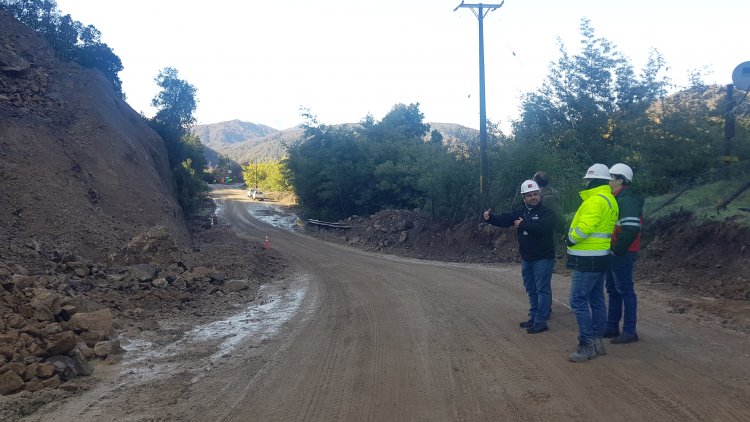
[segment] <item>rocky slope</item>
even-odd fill
[[[78,254],[90,257],[103,257],[115,247],[151,225],[168,226],[179,241],[184,241],[186,233],[181,209],[174,198],[174,186],[163,141],[145,123],[138,113],[117,97],[108,82],[99,72],[57,60],[45,40],[7,15],[0,15],[0,156],[0,191],[3,197],[0,203],[0,240],[21,249],[53,245],[76,248]]]
[[[189,228],[174,195],[175,187],[163,141],[128,104],[117,97],[106,79],[99,72],[57,60],[47,41],[0,10],[0,396],[0,420],[13,420],[33,411],[36,406],[83,388],[97,364],[119,360],[120,342],[130,332],[151,332],[155,339],[166,334],[160,331],[159,320],[199,314],[208,319],[229,312],[231,305],[254,300],[260,284],[284,272],[285,262],[257,245],[238,238],[227,228],[215,228],[209,219]],[[266,264],[262,269],[253,262],[261,256]]]

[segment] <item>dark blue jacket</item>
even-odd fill
[[[530,261],[541,259],[555,259],[555,250],[553,236],[555,221],[555,215],[554,211],[540,204],[530,210],[524,203],[521,207],[509,212],[497,215],[491,214],[487,222],[490,224],[501,227],[511,227],[518,218],[524,219],[517,230],[517,235],[520,253],[523,260]]]

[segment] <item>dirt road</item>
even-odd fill
[[[238,190],[217,190],[224,216],[241,235],[260,240],[268,236],[271,247],[279,250],[298,267],[294,276],[268,287],[266,309],[254,309],[229,325],[257,321],[250,336],[232,332],[224,338],[238,338],[228,349],[225,342],[186,340],[172,347],[172,354],[124,364],[122,373],[77,399],[32,420],[180,420],[223,421],[431,421],[586,420],[733,421],[750,420],[750,343],[748,336],[666,312],[669,297],[650,291],[640,291],[639,343],[608,346],[609,354],[581,365],[566,361],[576,342],[576,323],[566,304],[570,277],[555,275],[553,281],[555,304],[549,332],[531,336],[517,326],[528,310],[517,266],[470,265],[411,260],[362,252],[269,225],[253,217],[273,204],[246,203]]]

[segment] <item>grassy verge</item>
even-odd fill
[[[750,226],[750,189],[746,190],[736,198],[723,210],[717,210],[717,206],[722,200],[735,193],[741,187],[747,183],[743,180],[732,180],[691,187],[678,196],[678,192],[647,198],[644,208],[644,213],[647,219],[652,221],[679,211],[690,211],[694,217],[694,222],[699,223],[703,221],[717,221],[730,219],[741,225]]]

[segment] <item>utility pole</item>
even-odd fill
[[[489,174],[487,154],[487,124],[486,120],[485,87],[484,54],[483,23],[484,16],[491,11],[500,8],[504,4],[504,0],[499,4],[466,4],[462,1],[454,10],[454,12],[460,8],[470,8],[478,19],[479,25],[479,75],[480,119],[480,193],[487,195],[489,179]]]
[[[258,185],[258,163],[256,158],[255,163],[255,178],[254,176],[255,184],[255,188],[257,191]]]
[[[731,140],[735,135],[735,122],[734,109],[736,105],[734,97],[734,85],[729,83],[726,87],[727,91],[727,100],[725,108],[725,136],[724,151],[725,155],[721,158],[726,164],[730,164],[733,158],[731,155]]]

